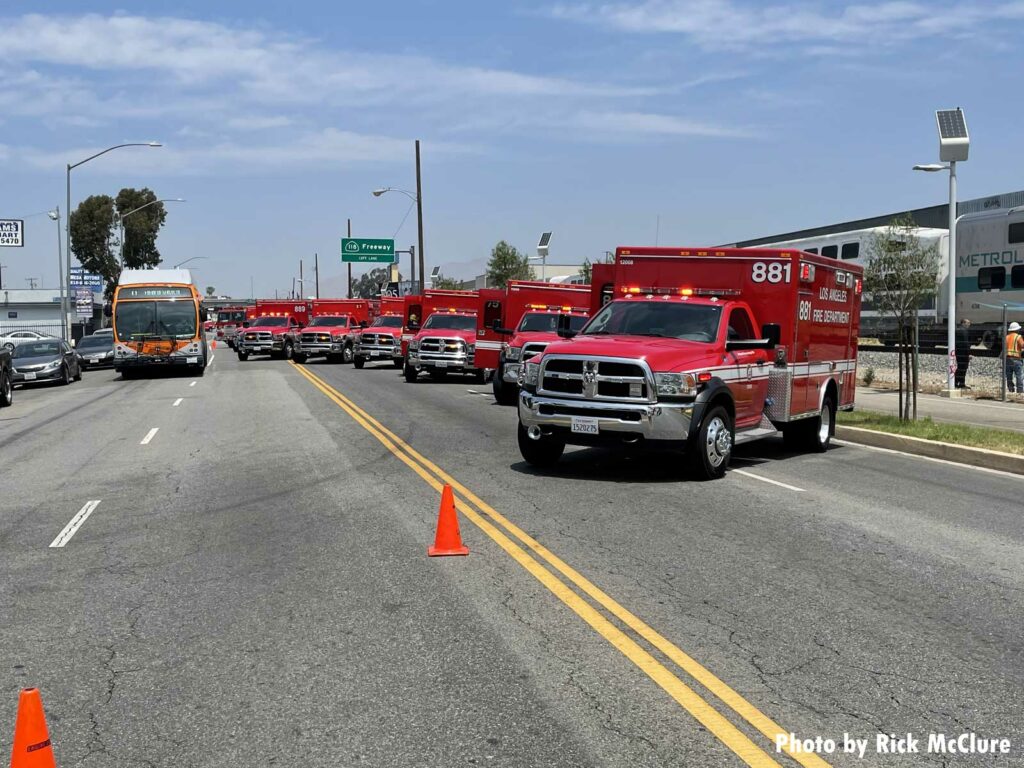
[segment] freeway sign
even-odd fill
[[[341,249],[343,263],[394,263],[396,258],[393,239],[346,238],[342,238]]]
[[[0,247],[24,247],[24,224],[23,220],[13,219],[8,220],[0,219]]]

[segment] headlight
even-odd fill
[[[538,363],[528,362],[520,367],[517,380],[520,387],[529,386],[534,387],[538,385],[540,364]]]
[[[696,396],[696,379],[693,374],[683,373],[655,373],[656,392],[660,396]]]
[[[522,347],[516,347],[506,346],[505,351],[505,356],[507,360],[512,361],[518,361],[522,352]]]
[[[467,353],[470,355],[474,354],[475,350],[475,345],[473,344],[468,344],[466,348],[467,348]]]
[[[62,360],[56,360],[51,362],[46,365],[45,370],[53,370],[57,368],[62,364]]]
[[[409,342],[408,350],[412,351],[417,351],[420,345],[418,340],[414,339]]]
[[[332,341],[336,342],[340,342],[344,341],[344,336],[342,335],[332,335]]]

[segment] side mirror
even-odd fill
[[[250,325],[249,321],[243,321],[241,325],[242,325],[243,328],[248,328]]]
[[[561,338],[570,339],[579,333],[571,328],[569,315],[559,315],[558,320],[557,335]]]
[[[770,341],[772,349],[780,344],[781,336],[781,326],[777,323],[767,323],[762,325],[762,336]]]
[[[360,321],[359,323],[359,327],[364,329],[368,325],[366,321]]]
[[[492,324],[491,330],[495,333],[501,335],[515,335],[513,330],[502,327],[500,319],[495,319]]]

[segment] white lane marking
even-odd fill
[[[802,492],[806,489],[801,488],[755,474],[739,469],[732,469],[731,472],[737,474],[788,489],[789,490],[797,492]]]
[[[961,404],[965,405],[968,409],[973,407],[1014,411],[1020,414],[1021,410],[1020,407],[1011,403],[1003,404],[995,404],[976,401],[965,400],[961,400]],[[949,404],[949,401],[944,399],[935,400],[929,399],[925,400],[919,399],[919,405],[923,402],[927,405],[931,403],[938,405],[944,405]],[[872,393],[867,397],[882,396],[888,396],[894,399],[898,396],[898,391],[879,393]],[[870,405],[865,405],[862,410],[872,410]]]
[[[145,445],[149,444],[160,428],[155,427],[149,430],[149,431],[139,444],[141,445]]]
[[[183,400],[183,398],[178,397],[174,402],[172,407],[178,407]]]
[[[102,500],[91,500],[86,503],[49,545],[50,548],[62,548],[68,542],[81,526],[85,522],[101,501]]]
[[[215,354],[212,354],[207,364],[207,367],[211,366],[213,363],[215,359]]]
[[[189,385],[190,387],[194,387],[195,386],[197,382],[196,381],[192,381]]]
[[[993,474],[1024,481],[1024,475],[990,468],[970,465],[934,457],[924,456],[898,450],[847,441],[833,439],[833,443],[844,446],[855,448],[861,448],[881,452],[899,455],[917,459],[939,463],[959,468],[968,471],[973,471]]]
[[[493,394],[489,392],[483,392],[471,389],[465,390],[469,393],[485,397],[489,397]]]

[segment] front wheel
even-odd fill
[[[307,359],[307,355],[303,353],[299,352],[295,352],[292,359],[293,359],[295,363],[300,364],[304,364]]]
[[[11,375],[5,371],[0,371],[0,407],[10,407],[13,403],[13,385],[11,379]]]
[[[293,358],[294,350],[293,345],[291,341],[286,341],[284,345],[282,355],[283,359],[287,360],[291,360]]]
[[[503,368],[499,368],[495,373],[492,382],[492,389],[495,400],[498,404],[508,406],[516,404],[518,392],[517,385],[509,383],[503,381]]]
[[[79,365],[76,369],[76,373],[74,376],[74,381],[81,381],[82,379],[82,367]]]
[[[352,361],[355,368],[358,369],[362,369],[365,364],[365,359],[357,356],[358,357],[354,357]]]
[[[404,361],[401,357],[393,360],[393,364],[395,368],[400,369],[404,368]]]
[[[409,383],[415,383],[418,377],[418,373],[416,369],[409,365],[404,365],[404,374],[405,380]]]
[[[354,355],[353,347],[350,345],[346,345],[343,350],[342,355],[342,363],[350,363],[353,361]]]
[[[710,480],[723,477],[730,462],[733,444],[733,435],[732,420],[724,407],[716,406],[707,413],[701,423],[690,452],[690,459],[694,472],[699,479]]]
[[[237,354],[238,360],[243,362],[247,360],[249,356],[247,352],[241,351],[240,348]]]
[[[71,377],[69,369],[67,365],[62,365],[61,371],[60,384],[63,386],[69,385],[71,382]]]
[[[542,468],[549,468],[557,464],[566,447],[564,442],[551,436],[544,435],[535,440],[530,438],[525,427],[519,421],[517,433],[518,446],[523,459],[533,467]]]

